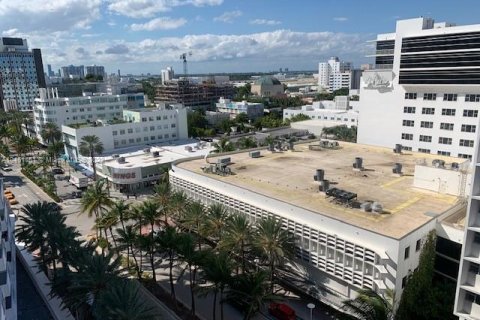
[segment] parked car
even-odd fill
[[[15,199],[10,199],[9,201],[10,205],[14,205],[18,204],[18,201]]]
[[[15,197],[13,193],[9,193],[4,196],[9,200],[16,198]]]
[[[54,168],[52,168],[52,173],[55,174],[64,174],[64,170],[62,168],[56,167]]]
[[[3,171],[8,172],[12,171],[12,168],[8,166],[4,166],[3,168],[2,166]]]
[[[272,315],[275,319],[282,320],[296,320],[296,316],[295,312],[292,308],[287,305],[283,303],[271,303],[269,306],[268,310],[270,315]]]
[[[4,192],[5,195],[10,194],[13,192],[9,189],[5,189]]]

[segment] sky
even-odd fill
[[[367,41],[375,38],[376,34],[394,32],[396,20],[423,16],[464,25],[480,23],[478,12],[478,0],[401,0],[393,1],[359,0],[52,0],[0,0],[0,31],[3,36],[22,37],[27,39],[30,48],[42,48],[44,66],[51,64],[54,70],[65,65],[104,65],[109,74],[121,69],[122,74],[159,74],[161,69],[172,65],[177,73],[182,73],[182,66],[179,57],[183,52],[190,52],[188,67],[189,73],[258,72],[276,71],[280,68],[294,70],[316,70],[319,62],[327,60],[331,56],[337,56],[342,60],[353,62],[355,66],[373,61],[366,57],[373,49]]]

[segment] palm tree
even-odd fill
[[[81,155],[85,156],[89,156],[91,160],[93,172],[93,179],[96,180],[96,167],[95,156],[102,154],[104,149],[103,144],[98,136],[92,135],[87,135],[82,138],[79,147],[79,151]]]
[[[169,208],[169,214],[174,217],[177,218],[182,217],[184,214],[188,205],[189,200],[185,193],[179,191],[177,192],[173,192],[171,196],[170,195]]]
[[[218,153],[222,153],[234,151],[235,149],[234,145],[232,144],[228,138],[222,138],[217,142],[213,143],[212,146],[214,147],[214,151],[212,152]]]
[[[181,224],[191,232],[195,232],[197,234],[198,242],[199,249],[201,249],[200,229],[200,225],[205,221],[206,215],[205,209],[204,205],[200,202],[196,201],[189,202],[184,214],[184,215],[181,219]]]
[[[94,312],[97,319],[114,320],[154,320],[160,317],[155,311],[153,307],[149,305],[139,293],[139,289],[137,285],[128,280],[120,280],[113,283],[99,298],[99,302]]]
[[[363,320],[388,320],[392,318],[392,306],[390,302],[379,295],[374,291],[370,289],[363,289],[358,292],[358,296],[354,299],[348,300],[343,301],[343,309],[354,315],[357,318]]]
[[[245,149],[256,148],[257,146],[257,141],[252,137],[243,137],[238,140],[237,144],[240,149]]]
[[[60,155],[64,149],[64,143],[61,141],[53,141],[48,147],[48,153],[50,156],[52,160],[52,162],[55,161],[56,166],[60,165],[58,163],[59,154]]]
[[[207,211],[207,218],[206,223],[204,228],[206,232],[204,233],[212,236],[216,241],[220,240],[228,222],[230,219],[229,213],[225,207],[221,204],[212,204]]]
[[[122,199],[121,199],[112,203],[109,215],[116,217],[116,222],[121,224],[123,230],[125,230],[125,222],[129,220],[130,216],[130,205],[127,203]]]
[[[170,201],[171,193],[170,185],[168,181],[164,182],[161,182],[156,185],[155,184],[154,191],[155,193],[154,198],[156,202],[157,202],[164,214],[164,224],[168,226],[168,214]]]
[[[252,229],[250,224],[245,215],[233,215],[233,217],[228,221],[226,226],[225,231],[218,245],[218,249],[227,251],[239,256],[241,260],[242,270],[244,273],[246,270],[246,260],[245,255],[252,243],[252,237],[251,233]],[[237,269],[237,275],[238,273],[238,267]]]
[[[173,277],[173,269],[175,261],[176,256],[176,252],[179,236],[175,228],[170,226],[168,226],[158,234],[156,238],[156,242],[160,251],[164,252],[166,257],[168,258],[169,268],[169,276],[170,286],[172,299],[175,303],[176,299]]]
[[[294,241],[292,235],[286,230],[282,229],[282,222],[272,217],[270,217],[260,221],[257,226],[253,241],[253,245],[260,255],[261,258],[265,261],[269,268],[270,274],[270,279],[271,291],[273,294],[274,276],[276,267],[284,263],[286,259],[293,257],[294,249]]]
[[[280,297],[271,293],[269,289],[268,273],[264,271],[259,271],[254,273],[243,273],[235,276],[227,293],[226,297],[226,301],[240,306],[244,311],[245,318],[246,320],[250,319],[266,304],[271,302],[280,300]]]
[[[202,294],[214,293],[213,306],[213,315],[212,319],[216,320],[216,315],[217,295],[220,294],[220,299],[221,319],[224,319],[223,305],[224,301],[223,296],[225,289],[230,282],[231,284],[233,264],[231,259],[228,254],[224,252],[216,253],[210,252],[201,263],[204,273],[203,275],[204,279],[211,283],[206,286],[202,286],[199,290]]]
[[[150,265],[152,272],[152,277],[155,282],[156,282],[155,258],[155,256],[157,249],[157,243],[154,238],[153,235],[153,231],[149,233],[151,234],[145,235],[139,234],[137,237],[135,244],[144,251],[148,257],[150,264]]]
[[[141,279],[141,270],[135,254],[134,245],[136,241],[137,235],[134,225],[127,225],[124,229],[120,228],[116,228],[117,238],[117,247],[118,251],[127,249],[127,265],[130,270],[130,254],[134,260],[136,272],[139,279]]]
[[[96,219],[102,217],[105,212],[112,206],[113,202],[109,196],[108,191],[105,185],[105,180],[99,180],[89,187],[83,195],[81,199],[81,212],[87,213],[88,217],[91,218],[93,214]],[[105,230],[106,239],[108,238]],[[98,231],[97,234],[98,237]]]
[[[41,136],[44,141],[49,145],[50,145],[57,141],[61,140],[62,134],[61,130],[59,130],[58,126],[54,123],[49,122],[44,125],[40,133]]]

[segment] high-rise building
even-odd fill
[[[67,79],[82,79],[85,77],[84,66],[82,65],[78,66],[71,65],[67,66],[61,67],[61,74],[62,78]]]
[[[319,67],[318,82],[319,89],[324,90],[331,92],[343,88],[350,88],[351,70],[352,66],[350,62],[340,61],[338,57],[331,57],[327,62],[323,62],[319,63]]]
[[[164,84],[167,82],[172,80],[174,76],[174,71],[172,67],[167,67],[166,69],[162,69],[161,72],[161,83]]]
[[[47,75],[50,77],[54,77],[55,75],[52,69],[52,68],[51,64],[48,64],[47,67]]]
[[[396,21],[396,32],[376,36],[375,69],[364,71],[360,90],[360,115],[357,139],[359,143],[388,147],[402,144],[404,149],[427,153],[465,158],[472,158],[476,141],[476,132],[479,128],[480,92],[480,25],[455,26],[449,23],[436,23],[428,17]]]
[[[23,111],[27,111],[32,110],[35,98],[38,94],[39,87],[45,87],[45,82],[43,66],[40,49],[28,50],[27,40],[19,38],[10,38],[4,37],[0,39],[0,101],[2,109],[6,110],[15,109]]]
[[[92,75],[96,77],[100,77],[105,78],[105,70],[104,66],[101,66],[93,65],[91,66],[86,66],[85,69],[85,75]]]

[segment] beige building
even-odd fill
[[[251,92],[256,95],[263,97],[270,97],[282,95],[284,94],[284,89],[283,85],[279,80],[272,76],[262,76],[253,83],[251,87]]]

